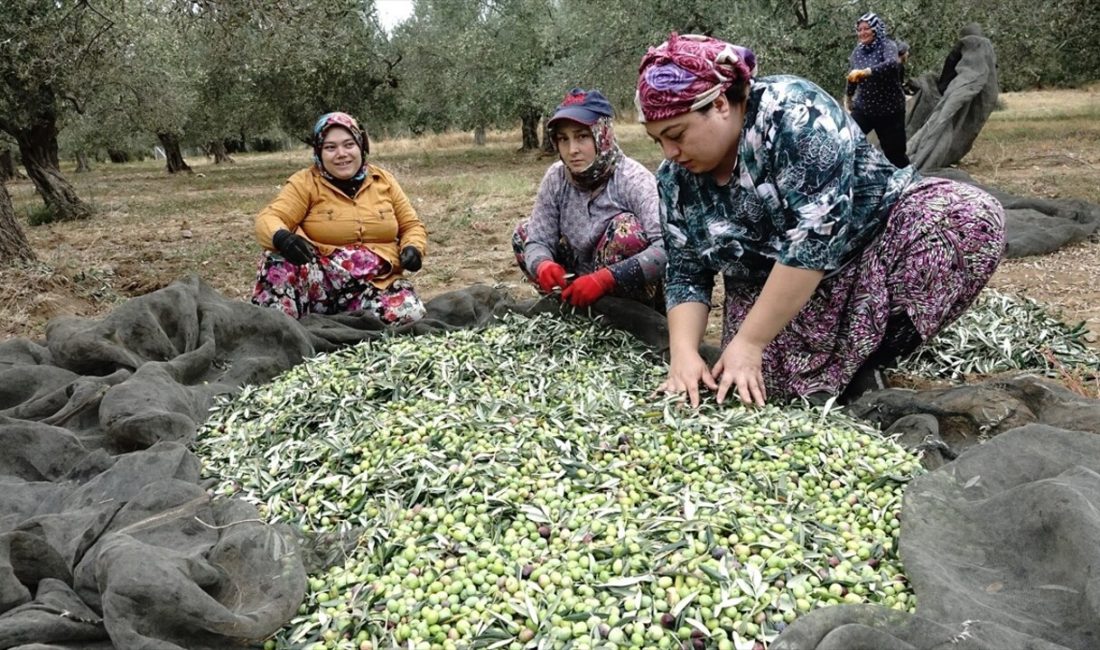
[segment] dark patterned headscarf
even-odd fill
[[[863,44],[861,41],[858,45],[868,52],[874,49],[882,47],[883,43],[886,38],[886,26],[883,20],[878,15],[873,12],[868,12],[863,15],[857,20],[856,25],[857,30],[860,23],[866,23],[871,27],[875,34],[875,39],[869,44]]]
[[[314,161],[322,177],[330,181],[337,181],[325,168],[321,155],[324,139],[328,130],[334,127],[342,127],[348,131],[360,148],[362,165],[359,171],[350,181],[362,181],[365,177],[367,169],[366,158],[369,148],[369,141],[356,120],[345,112],[332,112],[321,116],[314,125],[313,134]]]
[[[595,123],[588,127],[592,133],[594,140],[596,156],[592,163],[583,171],[575,173],[569,170],[567,164],[565,168],[572,183],[583,190],[591,191],[603,185],[613,174],[617,165],[623,156],[614,133],[611,117],[600,117]],[[555,124],[550,129],[552,139],[555,135],[555,128],[560,124]],[[565,163],[565,159],[561,157],[559,150],[559,158]]]
[[[750,49],[710,37],[690,34],[680,35],[674,32],[667,41],[656,47],[649,48],[640,65],[636,97],[641,122],[666,119],[706,107],[735,83],[746,84],[756,73],[756,57]]]

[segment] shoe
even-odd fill
[[[835,398],[836,396],[826,391],[820,390],[803,396],[803,398],[810,406],[819,407],[824,407],[830,400]]]
[[[842,393],[838,401],[845,404],[853,403],[866,393],[883,390],[889,387],[881,368],[876,366],[864,366],[859,369]]]

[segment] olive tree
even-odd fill
[[[16,219],[10,196],[4,184],[0,181],[0,267],[7,266],[19,261],[34,261],[36,257],[21,227]]]
[[[521,123],[521,150],[537,150],[540,145],[540,123],[548,108],[543,72],[568,53],[561,49],[559,35],[564,3],[557,0],[420,0],[415,7],[413,17],[400,28],[394,38],[395,45],[403,54],[401,73],[408,92],[401,92],[403,114],[412,116],[414,125],[431,128],[458,126],[472,129]]]
[[[319,115],[335,110],[347,111],[369,124],[375,117],[392,115],[395,105],[395,93],[401,81],[396,72],[401,56],[392,50],[378,21],[372,2],[359,0],[317,0],[258,2],[246,1],[237,4],[236,11],[226,10],[214,17],[232,31],[241,57],[248,62],[247,80],[257,101],[266,108],[285,132],[307,140],[310,128]]]
[[[90,216],[92,209],[78,195],[59,169],[58,135],[59,120],[65,110],[80,110],[96,69],[114,46],[113,39],[117,34],[115,17],[101,4],[87,0],[22,0],[0,4],[0,129],[16,140],[23,166],[55,219],[74,219]]]
[[[192,35],[166,3],[147,2],[128,6],[127,11],[118,16],[118,30],[126,37],[126,45],[103,58],[96,72],[96,83],[89,93],[89,111],[93,118],[92,124],[78,124],[86,142],[127,141],[142,133],[147,133],[158,142],[164,151],[167,173],[190,172],[190,167],[184,159],[181,146],[187,134],[190,114],[198,99],[198,86],[205,73],[200,51],[193,47]]]
[[[490,126],[500,126],[509,119],[482,89],[495,73],[489,61],[479,54],[485,44],[475,26],[481,18],[482,4],[475,0],[423,0],[415,4],[413,15],[397,28],[392,38],[392,46],[401,59],[396,71],[402,81],[397,96],[397,112],[387,124],[395,129],[406,129],[414,134],[442,131],[451,128],[482,130]]]

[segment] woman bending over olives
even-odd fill
[[[827,92],[803,78],[782,75],[755,79],[755,57],[750,50],[710,37],[672,34],[668,41],[648,50],[641,63],[636,95],[646,131],[662,149],[666,159],[657,172],[668,261],[665,288],[669,322],[671,362],[664,390],[688,394],[691,404],[698,405],[700,383],[716,392],[720,403],[731,391],[746,403],[764,404],[765,400],[837,395],[851,385],[848,398],[880,379],[879,372],[951,323],[972,303],[997,266],[1005,246],[1003,207],[991,196],[969,185],[937,178],[923,178],[911,167],[897,168],[868,143],[858,125]],[[725,293],[721,358],[710,368],[699,354],[716,275],[723,277]]]

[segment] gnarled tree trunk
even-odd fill
[[[557,146],[550,134],[549,129],[543,127],[542,132],[542,137],[541,152],[544,154],[557,154]]]
[[[486,143],[486,130],[484,126],[476,126],[474,133],[474,142],[475,146],[484,146]]]
[[[541,117],[541,112],[536,109],[526,109],[521,116],[521,122],[522,144],[521,151],[537,151],[539,148],[539,125]]]
[[[29,128],[16,131],[12,134],[17,142],[24,168],[56,221],[75,220],[89,217],[92,213],[91,206],[80,199],[72,185],[61,174],[59,168],[56,121],[50,119],[41,119]]]
[[[0,183],[17,178],[21,175],[16,169],[11,151],[8,147],[0,149]]]
[[[158,140],[160,141],[165,153],[166,159],[166,165],[168,173],[173,174],[179,172],[185,172],[190,173],[193,171],[183,158],[179,139],[178,135],[171,133],[157,133]]]
[[[235,161],[230,157],[224,140],[219,139],[210,142],[209,145],[210,154],[213,156],[215,164],[228,163],[234,163]]]
[[[75,157],[77,165],[74,173],[82,173],[92,171],[84,152],[77,152]]]
[[[36,257],[15,216],[10,196],[3,183],[0,183],[0,266],[7,266],[19,261],[35,261]]]

